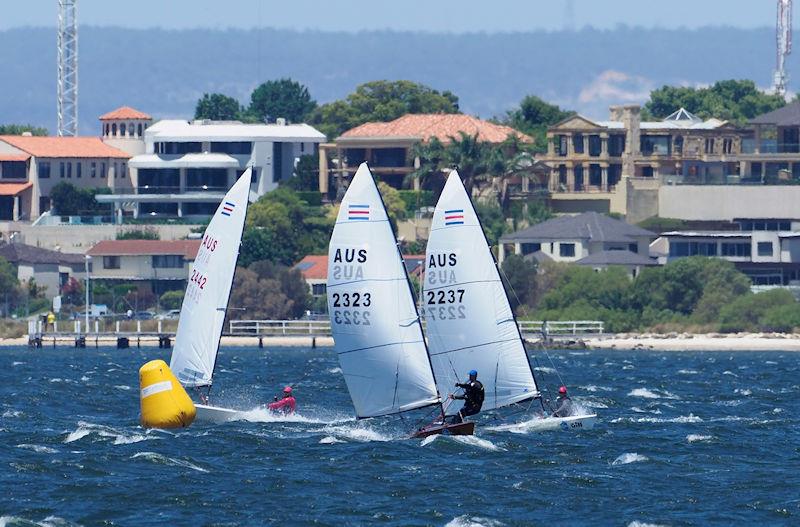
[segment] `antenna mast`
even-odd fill
[[[78,0],[58,0],[58,4],[57,69],[58,76],[57,83],[57,136],[76,136],[78,124],[78,44],[77,21],[76,13]]]
[[[785,69],[786,59],[791,52],[792,42],[792,0],[777,0],[776,44],[776,70],[774,74],[773,88],[776,94],[785,96],[786,92],[787,74]]]

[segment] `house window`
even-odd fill
[[[573,134],[573,149],[576,154],[580,153],[584,153],[584,140],[582,134]]]
[[[50,178],[51,164],[47,161],[40,161],[38,165],[38,178],[43,179]]]
[[[727,138],[723,139],[723,152],[724,154],[728,154],[732,153],[733,141],[731,138]]]
[[[60,161],[59,166],[60,178],[65,178],[65,163]]]
[[[721,243],[721,255],[729,257],[751,257],[751,243],[726,242]]]
[[[120,269],[120,256],[103,256],[103,265],[104,269]]]
[[[67,174],[66,178],[72,178],[72,163],[68,162],[67,164],[66,162]]]
[[[82,164],[81,162],[77,162],[76,165],[76,178],[81,178],[82,176]]]
[[[773,242],[757,242],[757,252],[758,256],[765,257],[773,256]]]
[[[96,177],[97,167],[95,160],[90,163],[90,174],[91,178],[95,178]]]
[[[27,179],[27,163],[23,161],[6,161],[4,162],[0,162],[0,173],[3,179]]]
[[[305,152],[305,143],[300,143],[300,150],[301,154]]]
[[[541,243],[522,243],[521,248],[522,254],[525,255],[531,254],[541,250]]]
[[[123,161],[120,165],[120,178],[125,178],[127,174],[127,164],[124,162]]]
[[[142,125],[140,122],[137,127],[137,134],[140,138],[143,134],[143,130]]]
[[[117,125],[118,124],[114,123],[112,125],[112,135],[115,136],[117,135]]]
[[[568,136],[564,135],[557,136],[558,140],[558,149],[557,154],[562,157],[566,156],[568,151],[567,144],[567,137]]]
[[[705,153],[710,154],[714,153],[714,138],[707,138],[705,142]]]
[[[312,295],[318,296],[319,295],[325,295],[327,290],[326,284],[312,284]]]
[[[126,134],[126,125],[125,123],[121,123],[120,126],[120,135],[124,137]]]
[[[210,149],[211,153],[225,153],[235,155],[251,155],[253,143],[248,141],[240,142],[233,141],[231,142],[211,142]]]
[[[559,253],[561,257],[575,257],[575,243],[559,243]]]
[[[152,268],[180,268],[184,267],[184,261],[183,256],[179,255],[154,255],[152,258]]]
[[[104,162],[103,161],[100,165],[100,176],[101,178],[105,178],[107,173],[106,170],[106,163]]]

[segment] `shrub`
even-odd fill
[[[168,291],[164,293],[160,296],[159,302],[162,309],[166,310],[179,309],[183,303],[184,291]]]

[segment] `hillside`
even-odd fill
[[[317,101],[326,102],[345,96],[358,84],[373,79],[410,79],[459,94],[462,110],[486,117],[503,114],[529,92],[594,117],[605,117],[607,104],[645,100],[649,90],[663,84],[703,84],[726,78],[753,78],[761,86],[768,85],[773,67],[773,34],[771,29],[749,30],[714,28],[698,30],[648,30],[622,27],[612,31],[544,32],[496,34],[446,34],[395,32],[344,33],[274,30],[195,30],[179,31],[81,27],[80,32],[80,120],[82,133],[96,133],[98,115],[122,104],[132,105],[159,117],[191,116],[196,100],[204,91],[222,91],[243,100],[260,80],[289,76],[306,84]],[[56,54],[54,28],[23,28],[0,32],[0,71],[4,71],[0,102],[0,122],[29,122],[55,130]],[[795,54],[789,62],[790,71],[798,66],[799,55]]]

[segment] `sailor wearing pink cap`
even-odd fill
[[[294,414],[296,406],[296,401],[294,397],[290,386],[286,386],[283,391],[283,397],[279,400],[277,400],[277,396],[275,402],[269,404],[268,409],[274,412],[278,412],[286,414]]]

